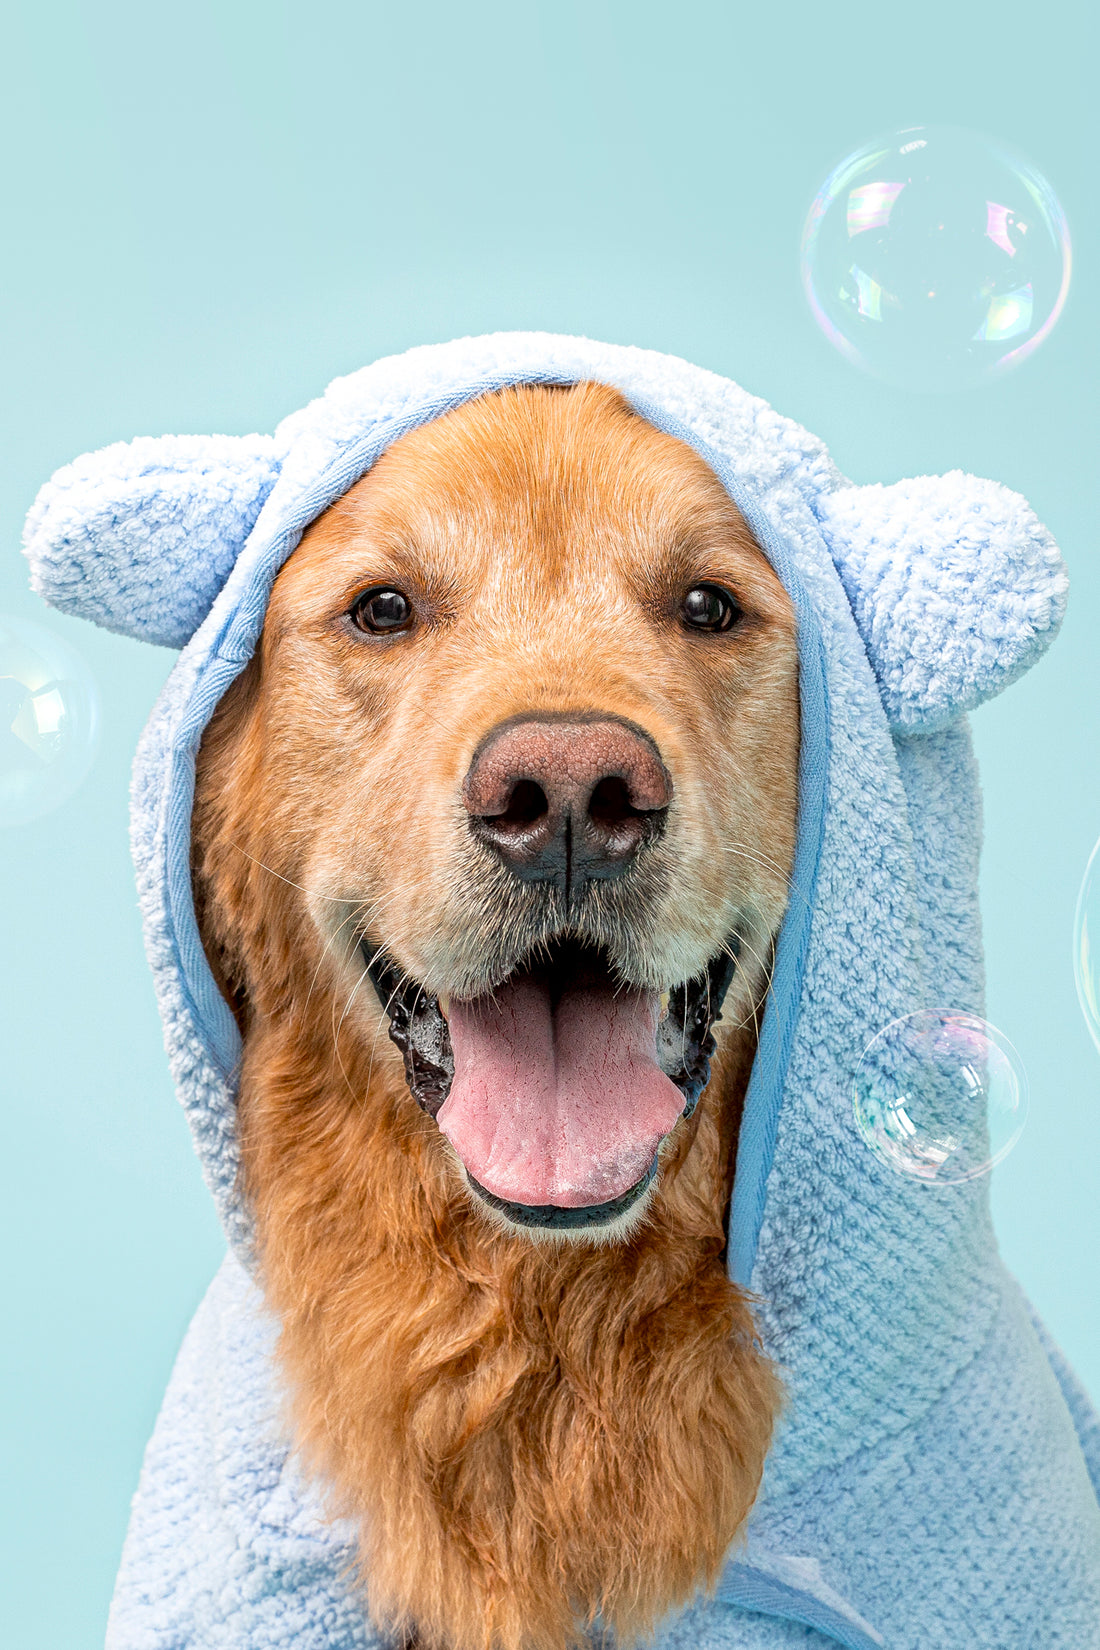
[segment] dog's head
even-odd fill
[[[309,529],[274,584],[258,657],[209,730],[199,788],[217,819],[205,832],[198,886],[206,936],[244,1019],[295,1014],[320,973],[339,982],[341,1035],[371,1043],[376,1062],[397,1058],[378,1030],[388,1020],[411,1090],[462,1163],[469,1189],[510,1225],[578,1233],[619,1230],[641,1209],[661,1146],[704,1087],[719,1008],[734,1025],[752,1015],[765,987],[770,949],[786,901],[794,833],[798,730],[796,629],[789,599],[722,485],[694,450],[647,424],[616,391],[587,383],[570,388],[526,387],[483,397],[405,436]],[[263,864],[279,892],[262,914],[208,891],[219,848]]]

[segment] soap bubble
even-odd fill
[[[1062,207],[1046,179],[1022,157],[982,134],[951,127],[914,127],[888,134],[847,156],[826,179],[807,215],[802,244],[802,279],[813,314],[827,337],[849,359],[881,378],[907,388],[936,391],[963,388],[1004,372],[1033,352],[1052,329],[1064,304],[1071,274],[1070,242]]]
[[[864,1051],[853,1084],[854,1116],[863,1139],[890,1167],[915,1178],[940,1184],[964,1182],[986,1174],[1003,1159],[1020,1136],[1027,1114],[1027,1082],[1022,1062],[1010,1042],[993,1025],[971,1014],[946,1010],[925,1010],[897,1019],[881,1030]]]
[[[1097,842],[1089,859],[1077,901],[1074,944],[1074,971],[1079,999],[1090,1033],[1100,1049],[1100,842]]]
[[[94,757],[98,725],[97,693],[88,669],[78,655],[56,635],[35,623],[0,615],[0,825],[20,825],[39,817],[71,797],[84,778]]]

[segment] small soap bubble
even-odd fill
[[[896,1019],[877,1034],[865,1050],[853,1081],[855,1120],[864,1140],[883,1160],[900,1173],[939,1184],[961,1183],[989,1173],[1018,1140],[1027,1116],[1027,1077],[1016,1049],[992,1024],[971,1014],[946,1010],[925,1010]]]
[[[1100,1050],[1100,841],[1092,851],[1083,879],[1077,902],[1074,943],[1074,968],[1078,996],[1088,1028],[1096,1044]]]
[[[50,630],[21,619],[0,615],[0,826],[22,825],[39,817],[68,800],[85,777],[94,757],[98,730],[98,700],[92,676],[78,654]]]
[[[1049,183],[1029,162],[994,139],[957,127],[906,128],[868,143],[842,161],[824,182],[807,216],[802,243],[802,278],[810,307],[824,334],[847,358],[886,381],[915,390],[944,391],[968,387],[1005,372],[1031,354],[1051,331],[1064,305],[1070,279],[1071,249],[1064,213]]]

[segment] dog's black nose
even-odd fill
[[[563,880],[567,893],[576,885],[592,879],[616,877],[628,868],[643,844],[653,841],[664,828],[673,785],[654,742],[645,732],[619,717],[595,717],[570,719],[523,718],[499,725],[482,743],[472,761],[462,789],[473,835],[492,849],[523,880]]]

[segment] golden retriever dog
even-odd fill
[[[750,1300],[728,1280],[724,1249],[739,1122],[794,852],[798,729],[796,625],[787,595],[721,484],[693,449],[646,423],[615,390],[589,383],[489,393],[406,435],[309,529],[276,580],[258,653],[222,702],[201,746],[194,820],[194,887],[205,947],[244,1036],[240,1105],[244,1189],[255,1218],[261,1285],[282,1326],[278,1352],[297,1448],[359,1530],[364,1599],[377,1622],[425,1650],[563,1650],[597,1627],[628,1644],[715,1581],[755,1498],[780,1399],[779,1379],[756,1339]]]

